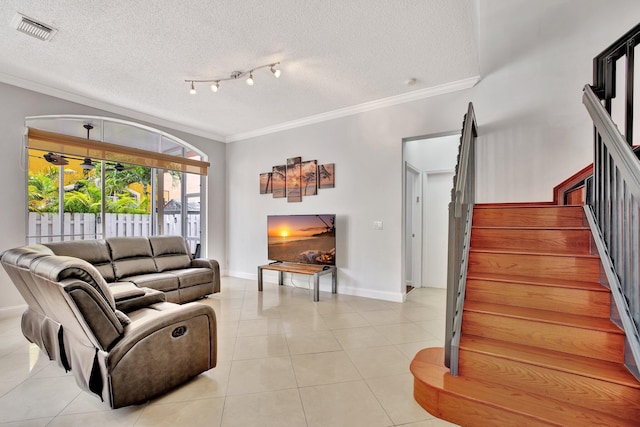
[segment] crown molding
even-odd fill
[[[22,88],[113,113],[206,138],[227,143],[244,140],[331,120],[383,108],[471,88],[475,86],[480,80],[480,76],[476,76],[395,96],[385,98],[319,114],[250,131],[226,136],[196,128],[130,109],[94,99],[86,96],[63,90],[8,74],[0,72],[0,82],[8,84]]]
[[[171,121],[155,116],[115,105],[78,94],[55,88],[44,84],[38,83],[8,74],[0,72],[0,82],[58,98],[83,105],[103,110],[116,114],[139,120],[206,138],[222,142],[227,142],[225,136]]]
[[[388,107],[427,98],[471,88],[475,86],[480,80],[480,76],[475,76],[469,78],[406,93],[336,110],[307,117],[247,132],[227,136],[226,141],[228,143],[266,135],[343,117],[369,111]]]

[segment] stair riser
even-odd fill
[[[584,219],[584,213],[582,207],[515,207],[511,208],[478,208],[474,209],[473,226],[495,227],[579,227],[587,225]]]
[[[473,228],[471,235],[471,248],[478,249],[507,250],[535,253],[555,253],[564,254],[587,255],[591,254],[591,235],[590,230],[563,230],[495,229]]]
[[[586,329],[570,326],[546,323],[533,320],[515,318],[464,310],[462,326],[462,335],[473,335],[536,347],[551,350],[620,363],[623,363],[623,335],[614,333]]]
[[[477,279],[468,279],[466,289],[466,299],[471,300],[545,310],[583,315],[587,313],[591,316],[606,318],[610,318],[610,294],[606,292],[579,289],[531,285],[517,283],[499,282]]]
[[[480,275],[484,273],[493,274],[502,274],[522,277],[545,278],[560,278],[568,280],[591,282],[597,282],[598,278],[600,262],[598,258],[590,257],[550,256],[544,255],[510,254],[476,252],[472,250],[469,256],[468,274]]]
[[[492,383],[503,385],[508,387],[523,388],[528,392],[536,393],[554,399],[591,409],[614,414],[630,419],[640,419],[640,390],[601,380],[513,360],[500,358],[494,356],[466,350],[461,347],[460,354],[459,375],[480,380],[490,379]]]

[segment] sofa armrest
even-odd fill
[[[138,297],[143,296],[146,292],[141,288],[137,287],[134,283],[130,282],[116,282],[109,284],[109,288],[113,295],[116,302]]]
[[[194,302],[181,305],[165,302],[152,305],[129,314],[132,323],[126,326],[123,337],[109,352],[109,366],[113,367],[119,363],[122,358],[134,349],[148,356],[157,353],[168,353],[164,347],[142,349],[146,345],[153,345],[145,342],[150,336],[168,330],[173,335],[176,328],[194,318],[202,316],[208,329],[204,331],[209,338],[210,344],[209,350],[210,354],[210,368],[216,367],[217,352],[216,343],[217,337],[216,314],[212,307]],[[153,363],[145,358],[141,363]],[[187,329],[187,333],[194,332]],[[175,336],[172,338],[180,338]]]
[[[164,292],[145,287],[139,287],[131,282],[116,282],[109,285],[110,289],[113,293],[117,310],[127,313],[158,303],[166,301],[166,295]]]
[[[212,259],[198,258],[191,260],[191,267],[208,268],[212,269],[214,273],[213,282],[213,293],[220,293],[220,270],[218,261]]]

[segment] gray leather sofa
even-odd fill
[[[122,297],[130,298],[136,287],[151,288],[165,293],[167,301],[181,303],[194,300],[220,291],[220,275],[218,262],[211,259],[192,259],[184,239],[179,236],[156,236],[152,237],[116,237],[103,240],[84,240],[49,243],[44,244],[57,255],[70,256],[83,259],[95,266],[112,289],[117,302],[121,297],[121,292],[125,293]]]
[[[29,306],[22,316],[22,331],[26,338],[37,345],[62,368],[72,372],[79,387],[95,394],[114,408],[144,402],[215,366],[217,349],[215,312],[210,306],[193,302],[182,305],[164,301],[169,297],[178,301],[193,299],[216,290],[216,280],[209,260],[190,260],[189,254],[175,252],[177,239],[173,238],[119,238],[100,241],[66,242],[45,245],[31,245],[8,250],[1,255],[0,262]],[[78,250],[80,257],[68,256]],[[131,278],[146,286],[136,286]],[[121,297],[116,301],[113,290]],[[106,277],[114,280],[108,284]],[[105,247],[110,255],[106,257]]]

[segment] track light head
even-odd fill
[[[250,72],[249,76],[246,81],[247,85],[252,86],[254,85],[254,81],[252,72]]]
[[[220,86],[219,81],[215,81],[210,87],[211,89],[214,93],[217,92]]]
[[[270,68],[270,70],[274,76],[275,78],[279,78],[281,74],[281,70],[275,68],[275,65],[272,65]]]
[[[195,95],[197,93],[195,88],[194,83],[195,82],[191,81],[190,94]]]

